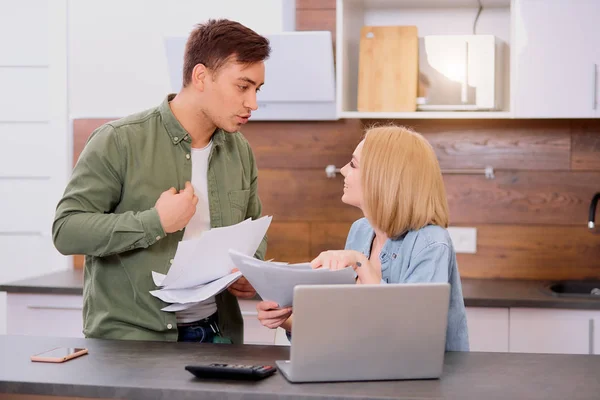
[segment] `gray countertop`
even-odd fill
[[[289,347],[246,345],[242,346],[211,344],[116,341],[88,339],[12,336],[0,336],[0,352],[2,359],[0,366],[0,393],[130,399],[167,399],[172,400],[205,398],[216,399],[348,399],[514,399],[598,399],[600,395],[600,356],[499,353],[446,353],[442,379],[404,381],[290,384],[278,373],[259,382],[200,380],[184,370],[185,365],[215,362],[273,365],[275,360],[289,358]],[[61,364],[35,363],[29,360],[29,356],[59,346],[88,348],[89,354]]]
[[[63,294],[82,295],[83,289],[83,270],[79,269],[71,269],[62,271],[34,277],[34,278],[25,279],[4,284],[0,284],[0,291],[4,291],[10,293],[52,294]]]
[[[488,279],[462,279],[463,293],[466,306],[475,307],[524,307],[578,309],[600,310],[600,298],[579,298],[559,297],[551,295],[545,288],[550,282],[545,281]],[[63,294],[81,295],[83,284],[83,270],[67,270],[33,278],[0,285],[0,291],[12,293]]]

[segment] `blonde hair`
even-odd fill
[[[363,211],[372,226],[386,233],[388,237],[397,237],[410,230],[417,230],[427,225],[432,224],[448,228],[448,204],[440,167],[433,148],[423,136],[407,128],[393,125],[368,129],[366,133],[360,161],[361,181],[363,192]]]

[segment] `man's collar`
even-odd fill
[[[169,103],[177,94],[168,94],[159,107],[159,111],[161,115],[166,130],[170,137],[173,144],[176,145],[183,140],[191,143],[191,137],[187,131],[183,127],[174,115],[170,107]],[[218,127],[213,134],[212,139],[214,146],[222,145],[225,140],[226,133]]]

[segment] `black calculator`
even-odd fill
[[[222,379],[255,380],[263,379],[271,375],[276,371],[275,367],[267,365],[245,365],[218,363],[211,363],[213,364],[197,365],[189,365],[184,368],[199,378]]]

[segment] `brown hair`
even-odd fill
[[[249,64],[266,60],[269,56],[271,49],[268,40],[251,29],[237,22],[225,19],[215,20],[211,19],[206,22],[197,25],[188,38],[185,49],[183,73],[183,87],[187,86],[190,82],[194,67],[198,64],[203,64],[209,69],[215,72],[234,56],[236,62]]]
[[[410,230],[417,230],[427,225],[432,224],[447,228],[449,219],[446,193],[440,167],[433,148],[423,136],[405,127],[393,126],[370,128],[365,136],[360,162],[361,176],[361,183],[363,191],[363,210],[371,225],[386,233],[388,237],[396,237]]]

